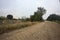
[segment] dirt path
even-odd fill
[[[50,22],[46,21],[46,22],[39,23],[30,27],[29,27],[22,29],[13,31],[8,33],[4,33],[3,35],[0,35],[0,40],[60,40],[60,25],[56,23],[52,22]]]

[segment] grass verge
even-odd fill
[[[36,23],[34,22],[20,22],[20,23],[8,24],[4,24],[0,25],[0,34],[4,34],[3,33],[12,31],[18,29],[24,28],[32,25]]]

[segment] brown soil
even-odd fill
[[[46,22],[39,23],[30,27],[28,27],[21,29],[13,31],[8,33],[3,33],[5,34],[0,35],[0,40],[60,40],[60,24],[54,22],[44,21]]]

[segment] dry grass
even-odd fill
[[[8,33],[3,33],[5,34],[0,35],[0,40],[60,40],[60,24],[59,24],[55,22],[45,21],[46,22],[39,23],[34,25],[30,27],[27,27],[23,29],[13,31]]]
[[[32,22],[34,23],[30,22],[18,22],[11,24],[12,23],[8,24],[10,23],[0,25],[0,34],[7,32],[9,32],[13,30],[20,29],[25,27],[30,26],[36,23]]]

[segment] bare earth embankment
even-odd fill
[[[28,27],[21,29],[13,31],[8,33],[3,33],[5,34],[0,35],[0,40],[60,40],[60,24],[54,22],[50,22],[46,21],[45,22],[39,23],[30,27]]]

